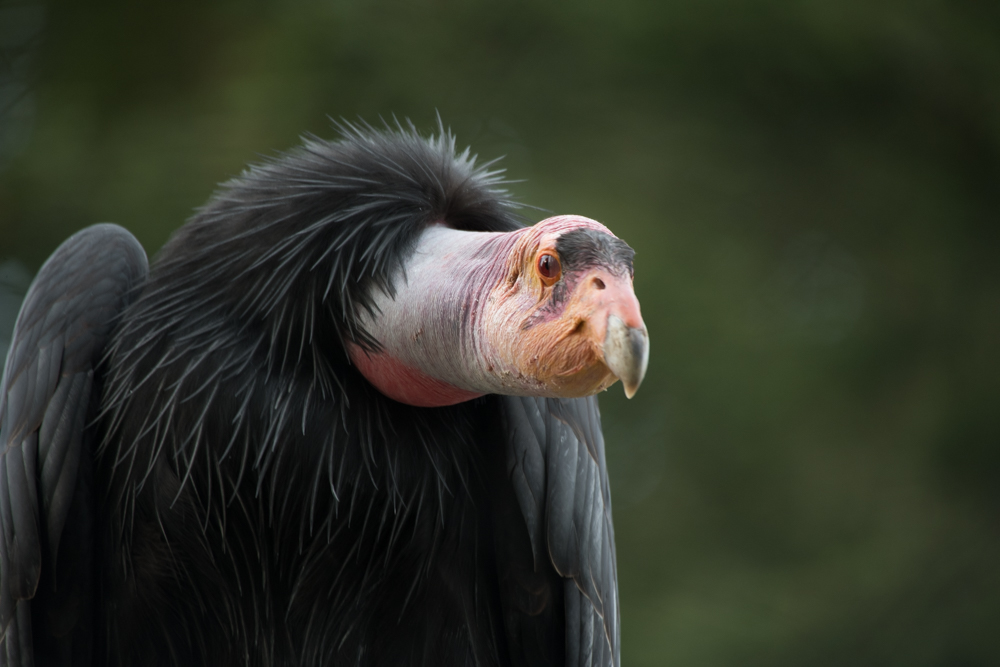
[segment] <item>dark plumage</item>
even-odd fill
[[[0,664],[28,665],[32,648],[39,664],[186,665],[618,665],[619,637],[614,541],[597,399],[488,396],[446,407],[416,408],[384,397],[349,362],[346,343],[377,352],[381,345],[361,323],[378,290],[391,294],[419,235],[431,222],[469,231],[513,231],[520,226],[497,173],[475,165],[468,153],[456,155],[450,134],[424,140],[411,130],[381,131],[345,125],[339,142],[315,140],[226,184],[164,247],[147,273],[144,254],[128,233],[109,224],[84,230],[66,242],[42,268],[23,306],[7,363],[0,402],[1,623]],[[607,256],[616,267],[632,254],[624,243],[601,240],[573,245],[570,254]]]

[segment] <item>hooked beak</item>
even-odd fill
[[[604,362],[610,371],[622,381],[626,397],[630,399],[635,395],[644,377],[648,365],[649,345],[648,334],[645,326],[637,327],[628,326],[621,318],[611,313],[608,317],[605,339],[603,346]]]

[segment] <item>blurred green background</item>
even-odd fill
[[[0,352],[5,346],[20,295],[44,258],[74,230],[101,220],[124,224],[153,253],[214,189],[249,163],[295,145],[303,131],[334,137],[328,117],[408,117],[429,133],[437,115],[483,158],[502,156],[520,200],[553,212],[582,214],[601,220],[636,248],[636,287],[651,334],[652,354],[646,383],[630,403],[617,387],[602,397],[618,544],[624,665],[879,665],[1000,666],[1000,4],[994,1],[606,2],[508,2],[421,0],[403,3],[328,0],[140,3],[109,1],[1,2],[0,9]]]

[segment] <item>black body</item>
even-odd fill
[[[425,225],[436,222],[466,230],[505,231],[519,226],[495,175],[455,152],[450,135],[424,140],[411,131],[382,132],[346,126],[340,142],[314,141],[225,185],[164,247],[147,276],[143,252],[125,230],[108,225],[89,228],[67,241],[39,273],[20,314],[0,396],[0,557],[0,664],[139,665],[618,665],[618,604],[610,500],[596,399],[555,400],[490,396],[447,408],[415,408],[382,397],[347,361],[345,340],[378,347],[356,321],[374,289],[392,290],[392,278]]]

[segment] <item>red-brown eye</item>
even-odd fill
[[[537,263],[537,268],[540,275],[544,281],[550,284],[559,279],[561,269],[558,258],[550,254],[546,253],[539,256]]]

